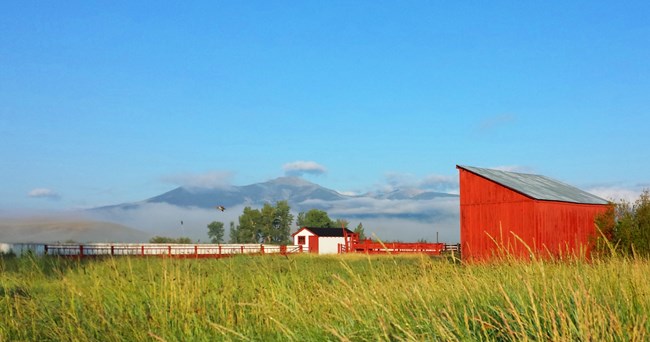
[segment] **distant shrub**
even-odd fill
[[[642,256],[650,256],[650,190],[646,189],[642,193],[637,200],[633,203],[623,200],[617,203],[612,203],[606,212],[597,216],[595,222],[601,231],[605,241],[599,239],[596,246],[596,250],[603,251],[611,247],[618,252],[627,255],[636,254]]]
[[[188,244],[192,243],[192,240],[188,237],[183,237],[175,238],[159,236],[155,236],[148,241],[151,243],[171,243]]]

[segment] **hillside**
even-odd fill
[[[38,218],[7,219],[0,221],[0,242],[10,243],[25,242],[55,242],[59,241],[94,242],[137,242],[146,241],[150,238],[149,234],[115,223],[77,219],[47,218],[42,217]]]

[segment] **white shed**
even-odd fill
[[[303,227],[296,232],[292,234],[294,245],[302,245],[304,250],[318,254],[336,254],[339,250],[339,244],[345,244],[343,228],[325,228]],[[352,234],[353,232],[345,228],[346,234]]]

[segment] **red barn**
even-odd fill
[[[596,215],[606,210],[608,201],[561,182],[539,175],[510,172],[466,166],[458,166],[460,183],[460,231],[462,255],[464,259],[483,260],[488,259],[502,251],[507,251],[513,255],[520,257],[529,256],[530,252],[541,255],[561,255],[587,253],[591,237],[596,235],[594,219]]]

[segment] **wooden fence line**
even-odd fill
[[[304,252],[302,246],[284,245],[244,244],[237,245],[229,244],[225,245],[173,244],[55,244],[44,244],[44,254],[52,256],[78,257],[80,258],[89,257],[112,256],[166,257],[183,258],[219,258],[237,255],[248,254],[277,254],[284,255]]]

